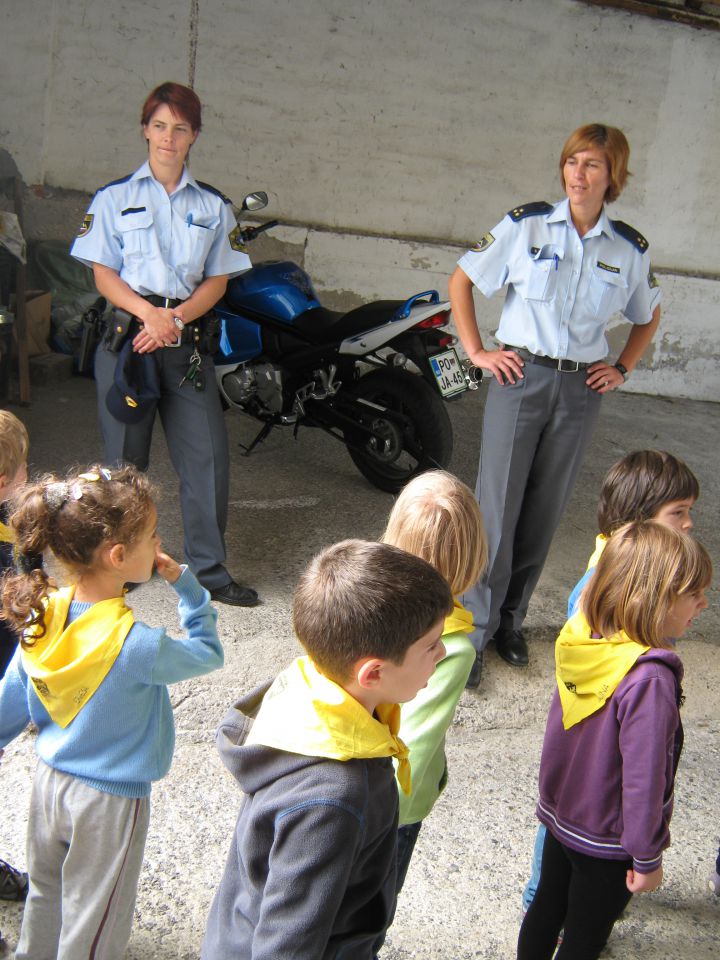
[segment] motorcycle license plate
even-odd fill
[[[430,358],[430,363],[442,396],[449,397],[463,392],[468,389],[464,373],[457,354],[453,348]]]

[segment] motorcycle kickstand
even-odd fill
[[[255,447],[265,440],[272,430],[274,425],[271,423],[265,423],[262,428],[250,444],[248,447],[241,443],[237,444],[242,448],[244,456],[249,456],[251,452],[255,449]]]

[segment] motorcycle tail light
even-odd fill
[[[451,335],[446,336],[442,337],[438,340],[438,346],[443,347],[451,346],[456,342],[456,338]]]
[[[415,326],[416,329],[430,329],[447,325],[449,321],[449,315],[450,311],[442,311],[418,322]]]

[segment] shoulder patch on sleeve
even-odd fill
[[[247,253],[246,247],[242,239],[241,230],[238,224],[228,235],[229,242],[232,250],[239,252]]]
[[[77,238],[83,237],[89,233],[93,225],[94,215],[87,213],[84,218],[77,234]]]
[[[132,173],[125,176],[126,177],[119,178],[106,184],[98,189],[98,193],[110,187],[124,183],[130,180],[133,175]]]
[[[197,185],[202,189],[206,190],[217,196],[221,198],[224,203],[228,204],[232,203],[230,199],[220,191],[208,183],[196,180]]]
[[[528,217],[546,214],[552,211],[553,206],[545,201],[538,201],[523,204],[516,207],[509,211],[507,215],[515,222],[517,222]]]
[[[492,233],[488,232],[471,248],[471,252],[481,252],[487,249],[496,240]]]
[[[643,253],[649,248],[649,243],[643,235],[633,227],[622,221],[618,220],[612,220],[611,222],[614,229],[617,233],[631,243],[639,252]]]

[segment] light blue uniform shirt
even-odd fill
[[[149,163],[145,162],[134,174],[100,189],[93,199],[80,231],[71,248],[71,254],[90,267],[96,262],[111,268],[134,290],[141,295],[154,294],[180,300],[186,300],[206,277],[225,275],[234,276],[250,268],[250,258],[231,244],[238,246],[236,223],[230,203],[212,188],[200,186],[185,167],[178,188],[170,196],[152,174]]]
[[[550,212],[514,219],[508,214],[478,245],[477,249],[468,251],[457,263],[485,296],[490,297],[507,284],[508,290],[496,338],[501,343],[526,349],[535,354],[590,363],[604,358],[609,351],[605,331],[610,317],[619,311],[633,324],[647,324],[661,299],[661,293],[652,273],[646,246],[643,251],[615,230],[603,206],[598,223],[581,238],[574,227],[567,199],[554,206]]]

